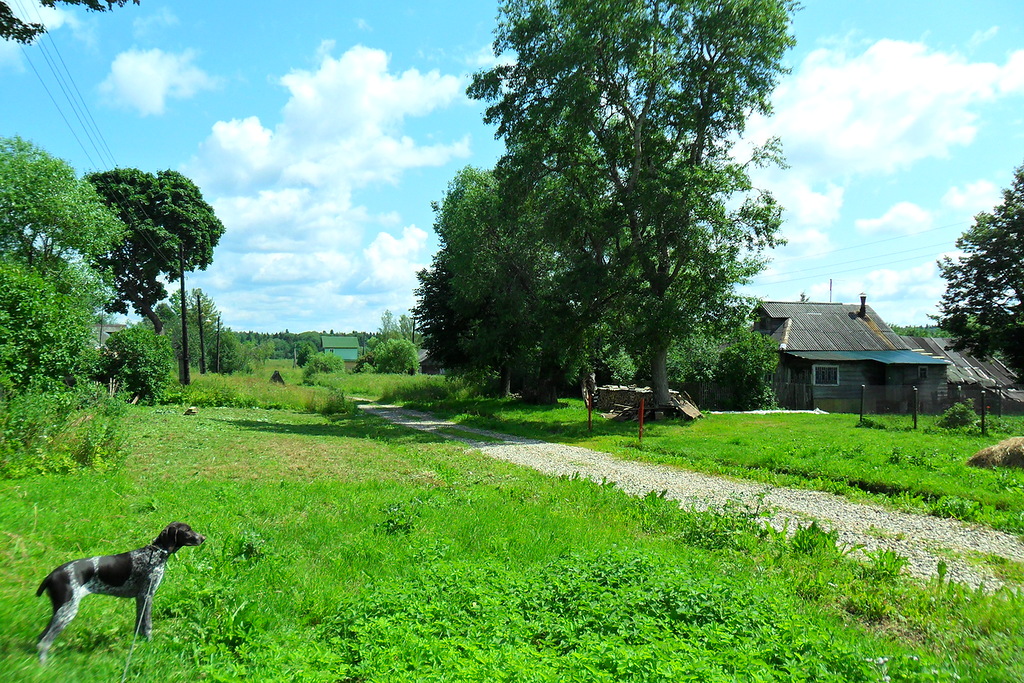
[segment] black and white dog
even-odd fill
[[[181,547],[201,545],[205,540],[204,536],[192,530],[188,523],[174,522],[167,526],[152,543],[142,548],[115,555],[99,556],[71,561],[56,568],[43,580],[37,592],[37,597],[47,590],[52,603],[53,614],[49,624],[40,637],[38,647],[40,663],[45,663],[48,651],[53,642],[76,615],[81,600],[85,595],[93,593],[135,598],[137,611],[136,620],[136,632],[147,638],[151,635],[151,613],[153,597],[162,579],[167,559]]]

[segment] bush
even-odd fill
[[[296,364],[300,367],[304,367],[310,359],[317,354],[317,349],[316,345],[308,341],[301,341],[296,348]]]
[[[92,345],[92,326],[93,314],[88,297],[66,295],[58,291],[50,280],[23,267],[9,263],[0,263],[0,390],[19,392],[32,386],[49,390],[61,387],[65,378],[81,376],[86,369]]]
[[[161,401],[170,383],[175,367],[175,355],[168,337],[158,335],[146,327],[135,324],[110,336],[102,361],[102,376],[106,381],[115,380],[118,390],[132,397],[136,396],[144,403],[150,404]]]
[[[314,383],[316,375],[323,374],[339,374],[345,372],[345,367],[344,360],[339,356],[329,353],[320,352],[309,357],[306,364],[303,368],[303,383]]]
[[[968,400],[955,404],[945,411],[945,413],[936,420],[936,426],[945,429],[958,429],[973,426],[977,421],[977,415],[975,411],[973,399]]]
[[[734,410],[750,410],[774,407],[775,399],[772,383],[772,376],[778,364],[778,354],[777,343],[770,337],[751,331],[745,331],[736,342],[724,349],[721,353],[716,374],[719,383],[734,390]]]
[[[419,368],[418,352],[416,347],[410,340],[393,338],[380,343],[373,349],[374,359],[374,365],[377,372],[387,374],[415,374]]]

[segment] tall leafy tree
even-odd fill
[[[70,265],[79,267],[108,250],[122,238],[126,228],[108,208],[91,184],[78,178],[71,166],[30,142],[18,137],[0,139],[0,253],[48,276],[56,276]]]
[[[973,226],[958,239],[956,245],[964,254],[957,258],[946,257],[938,264],[948,287],[940,303],[939,326],[952,335],[956,350],[967,350],[980,357],[1001,356],[1019,377],[1024,377],[1024,165],[1016,169],[1012,185],[1003,191],[1003,201],[990,212],[982,212],[977,215]]]
[[[189,179],[176,171],[166,170],[153,174],[132,168],[119,169],[91,174],[88,178],[106,202],[128,227],[128,238],[96,260],[100,265],[112,270],[118,298],[108,307],[111,312],[127,313],[129,306],[138,314],[146,316],[160,335],[163,330],[163,320],[156,313],[156,305],[168,296],[162,280],[177,281],[183,271],[205,270],[212,262],[214,249],[224,231],[223,225],[196,185]]]
[[[774,141],[741,160],[733,149],[751,114],[770,112],[770,97],[783,71],[782,56],[793,43],[790,31],[795,2],[787,0],[507,0],[501,5],[494,54],[513,53],[514,59],[474,76],[469,95],[489,103],[485,119],[495,125],[508,150],[500,165],[511,176],[531,185],[549,177],[562,197],[553,207],[586,206],[590,214],[584,222],[560,220],[559,254],[613,272],[620,283],[630,277],[633,295],[616,297],[613,315],[636,330],[649,355],[657,399],[668,401],[667,353],[674,337],[721,318],[723,310],[738,304],[733,288],[762,268],[761,251],[775,244],[782,212],[770,194],[753,189],[748,173],[750,164],[779,161]]]
[[[37,37],[46,32],[46,27],[42,24],[25,21],[14,14],[7,2],[0,2],[0,39],[17,41],[26,44],[30,43]],[[88,9],[95,11],[106,11],[115,5],[122,6],[129,0],[40,0],[41,4],[48,7],[54,7],[59,3],[67,5],[83,5]],[[139,0],[131,0],[135,4],[139,4]]]

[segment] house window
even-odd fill
[[[918,366],[918,379],[924,380],[928,378],[928,366]]]
[[[813,365],[814,375],[814,385],[823,386],[839,386],[839,369],[837,365]]]

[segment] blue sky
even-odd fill
[[[72,164],[80,173],[117,166],[180,170],[196,181],[227,227],[210,268],[189,278],[216,300],[226,325],[240,331],[376,330],[385,308],[399,315],[414,305],[415,271],[429,264],[437,245],[430,202],[440,200],[448,182],[463,165],[492,166],[502,149],[481,119],[482,106],[465,98],[470,74],[489,65],[497,2],[316,0],[296,3],[224,0],[210,3],[151,0],[100,14],[74,9],[38,10],[26,0],[8,0],[15,11],[51,26],[48,36],[28,48],[0,42],[0,136],[21,135]],[[787,210],[784,233],[789,242],[743,293],[776,300],[856,301],[861,291],[886,322],[926,324],[945,288],[934,261],[955,251],[955,241],[978,211],[992,209],[1024,157],[1024,13],[1018,0],[957,2],[807,0],[794,25],[798,45],[786,58],[791,69],[775,95],[775,116],[751,121],[747,136],[753,143],[777,134],[782,140],[790,167],[759,172],[756,183],[775,192]],[[63,90],[85,104],[72,109]]]

